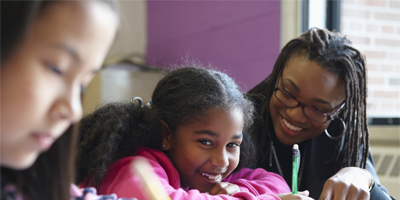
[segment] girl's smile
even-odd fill
[[[208,173],[198,170],[198,171],[203,177],[204,179],[205,177],[206,182],[208,182],[212,184],[213,184],[221,182],[223,174],[219,173]]]
[[[228,111],[216,108],[210,111],[203,117],[195,123],[180,126],[175,134],[171,134],[163,140],[163,144],[166,144],[164,150],[179,173],[181,181],[181,187],[186,188],[197,189],[201,192],[208,192],[216,183],[220,182],[232,172],[237,166],[239,162],[240,150],[240,145],[242,141],[243,122],[243,114],[240,109],[234,108]]]
[[[219,183],[222,179],[222,174],[226,172],[218,173],[209,173],[201,171],[199,171],[202,175],[203,176],[217,183],[218,181]]]

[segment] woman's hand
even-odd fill
[[[308,197],[309,195],[309,191],[305,190],[306,191],[299,192],[296,194],[287,193],[281,194],[276,195],[282,200],[314,200],[310,197]]]
[[[231,195],[237,192],[239,192],[241,191],[239,187],[235,184],[230,183],[226,182],[222,182],[215,184],[215,185],[209,192],[209,194],[213,195],[224,194]]]
[[[347,167],[342,169],[329,179],[325,182],[322,193],[321,192],[320,200],[344,200],[348,199],[355,200],[369,200],[369,187],[373,180],[371,174],[365,170],[355,167]]]

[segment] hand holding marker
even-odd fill
[[[292,194],[297,194],[298,176],[299,165],[300,153],[299,148],[297,144],[294,144],[292,149],[293,153],[292,162]]]

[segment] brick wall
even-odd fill
[[[341,33],[347,35],[352,41],[354,46],[366,55],[367,60],[368,80],[368,117],[400,117],[400,0],[342,0]]]

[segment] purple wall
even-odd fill
[[[156,1],[148,0],[148,35],[147,58],[149,64],[165,67],[172,63],[181,63],[181,58],[189,54],[190,58],[197,59],[205,64],[211,63],[219,69],[224,71],[234,78],[240,87],[246,91],[260,82],[269,75],[278,56],[280,47],[280,4],[278,0],[254,1]]]

